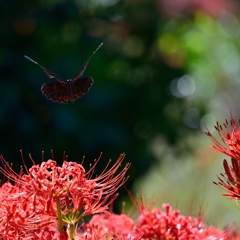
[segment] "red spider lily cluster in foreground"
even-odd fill
[[[101,174],[93,178],[94,171],[100,159],[101,155],[90,167],[87,172],[81,164],[65,160],[60,168],[54,160],[43,161],[40,165],[36,164],[30,156],[33,166],[27,170],[23,159],[26,174],[22,169],[18,175],[1,155],[0,157],[1,163],[0,171],[8,180],[0,187],[0,240],[79,240],[167,240],[230,239],[240,239],[239,235],[230,230],[222,231],[213,227],[205,227],[202,220],[203,216],[201,210],[198,217],[182,216],[179,210],[173,210],[169,204],[163,204],[161,209],[153,207],[153,202],[147,207],[141,198],[132,200],[139,213],[138,218],[134,220],[124,213],[118,215],[108,211],[109,207],[117,197],[116,191],[127,181],[126,173],[130,166],[129,162],[120,170],[125,155],[121,154],[117,161],[111,165],[110,160]],[[219,178],[219,184],[229,192],[228,196],[239,198],[239,180],[238,153],[239,129],[232,118],[231,122],[232,132],[228,132],[228,124],[224,124],[224,130],[220,125],[216,127],[225,145],[221,145],[208,130],[207,134],[216,144],[213,148],[232,156],[233,167],[231,169],[225,160],[224,165],[228,179],[225,181]],[[92,216],[91,220],[85,221],[87,215]]]

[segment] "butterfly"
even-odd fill
[[[92,77],[88,76],[86,77],[82,77],[82,75],[86,69],[87,66],[91,58],[98,50],[103,44],[102,42],[98,47],[93,53],[81,67],[76,74],[72,80],[68,79],[67,81],[63,81],[62,79],[52,72],[27,56],[23,56],[30,61],[38,65],[47,75],[50,79],[54,78],[58,81],[57,82],[53,82],[45,83],[41,86],[41,90],[42,92],[46,97],[46,98],[51,100],[54,102],[62,103],[66,104],[69,100],[73,103],[79,98],[81,97],[88,92],[94,82]]]

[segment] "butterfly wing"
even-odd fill
[[[46,98],[51,100],[54,102],[62,103],[66,104],[68,102],[69,98],[69,94],[67,86],[67,84],[63,81],[59,82],[56,82],[44,83],[41,88],[42,93],[46,96]]]
[[[70,101],[71,99],[72,103],[85,94],[88,93],[88,92],[91,87],[93,83],[94,82],[92,77],[81,77],[81,78],[73,80],[72,82],[71,95],[69,99]]]
[[[78,71],[76,75],[74,76],[73,81],[80,78],[86,69],[89,62],[89,61],[88,59]]]
[[[47,75],[50,79],[55,78],[57,81],[62,82],[64,81],[58,76],[49,70],[38,63],[29,57],[25,55],[24,57],[28,60],[34,63],[40,67],[42,68],[42,69]]]
[[[89,62],[91,58],[98,50],[103,44],[102,42],[98,47],[87,60],[78,71],[76,75],[74,76],[73,81],[80,78],[86,69]]]

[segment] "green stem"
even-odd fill
[[[76,239],[75,234],[75,229],[74,224],[69,224],[69,230],[68,235],[69,233],[69,237],[71,240],[75,240]]]
[[[59,198],[56,198],[57,211],[58,215],[58,226],[59,232],[62,232],[63,230],[62,217],[60,205],[60,201]]]

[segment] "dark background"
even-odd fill
[[[65,0],[53,1],[20,1],[2,1],[0,11],[0,151],[6,160],[13,163],[16,168],[23,163],[18,150],[22,149],[26,162],[30,152],[36,163],[41,163],[43,150],[45,154],[45,160],[51,157],[52,148],[56,159],[61,165],[63,150],[69,155],[69,160],[81,162],[82,156],[86,155],[85,166],[89,164],[103,152],[103,156],[95,173],[102,170],[110,157],[114,162],[122,152],[126,153],[126,162],[132,163],[129,173],[131,177],[127,184],[129,190],[137,178],[145,174],[156,160],[149,147],[152,140],[159,135],[163,136],[169,145],[173,146],[190,134],[196,134],[200,131],[199,120],[208,110],[208,100],[189,104],[189,98],[174,96],[170,90],[171,81],[188,73],[186,63],[200,56],[196,52],[177,47],[178,39],[182,39],[186,29],[193,27],[195,23],[195,14],[201,12],[216,22],[220,14],[226,10],[238,12],[238,5],[233,1],[211,1],[211,5],[204,1],[152,1],[148,0],[114,1],[69,1]],[[73,77],[81,66],[102,41],[104,44],[92,58],[84,74],[93,77],[94,83],[88,94],[79,99],[75,103],[59,104],[46,99],[40,89],[43,83],[53,81],[36,65],[26,60],[25,54],[55,73],[65,80]],[[184,124],[183,117],[186,110],[195,106],[200,113],[195,126]],[[193,151],[190,145],[178,150],[177,154],[184,150]],[[167,32],[176,38],[162,38]]]

